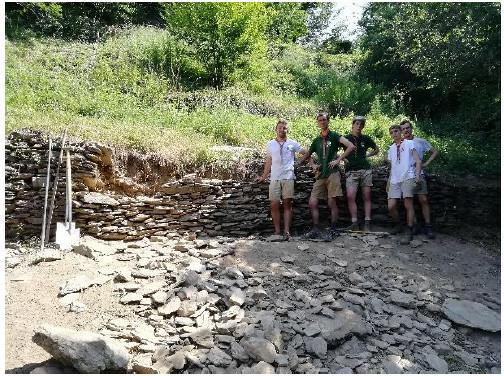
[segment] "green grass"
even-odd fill
[[[222,91],[206,90],[183,92],[174,85],[165,64],[160,62],[162,52],[171,41],[164,32],[148,28],[136,28],[122,33],[100,44],[92,44],[44,38],[6,42],[6,134],[21,128],[39,129],[59,136],[66,127],[70,135],[76,138],[103,142],[119,148],[158,153],[172,163],[188,169],[219,163],[224,165],[230,154],[212,150],[215,145],[243,146],[254,150],[253,157],[262,154],[267,141],[274,137],[274,127],[279,116],[290,120],[290,136],[307,147],[318,132],[314,118],[318,103],[291,95],[253,94],[233,86]],[[434,136],[429,127],[419,124],[417,134],[430,140],[444,155],[431,166],[440,172],[447,171],[455,173],[498,171],[500,159],[490,158],[490,154],[499,155],[499,151],[491,149],[483,150],[462,135],[447,137]],[[382,163],[390,142],[388,126],[401,120],[402,114],[394,118],[383,115],[378,109],[369,112],[365,133],[374,138],[382,151],[380,158],[374,158],[374,163]],[[331,128],[343,134],[349,132],[351,121],[349,117],[332,119]],[[190,67],[190,62],[185,61],[186,68],[197,72],[198,67]]]

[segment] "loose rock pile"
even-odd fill
[[[101,277],[92,279],[84,275],[78,275],[62,283],[59,294],[61,300],[66,299],[69,309],[87,309],[79,304],[79,292],[91,286],[113,283],[117,300],[133,307],[138,319],[134,321],[116,318],[107,322],[100,332],[102,336],[120,341],[130,354],[129,369],[138,373],[396,373],[496,372],[500,370],[499,355],[473,344],[458,324],[490,331],[500,331],[500,316],[494,311],[478,303],[461,300],[449,285],[439,288],[433,280],[417,275],[399,276],[394,266],[380,263],[379,258],[396,247],[389,239],[371,235],[343,236],[336,242],[320,244],[295,241],[288,244],[290,251],[266,267],[248,265],[235,254],[252,247],[253,240],[220,237],[212,239],[181,238],[173,232],[170,237],[157,237],[129,243],[102,241],[88,237],[73,251],[97,261],[114,260],[125,266],[100,268]],[[83,373],[85,360],[77,361],[74,354],[73,365]],[[485,321],[479,321],[473,314],[475,307],[477,313],[485,308]],[[348,241],[361,243],[359,248],[345,246]],[[272,248],[272,243],[260,242],[254,246]],[[357,251],[363,256],[356,261],[351,255]],[[80,356],[87,357],[88,352],[82,352]]]

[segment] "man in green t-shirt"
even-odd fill
[[[368,136],[362,134],[362,130],[365,125],[366,119],[361,116],[355,116],[352,120],[352,128],[351,133],[345,136],[356,148],[348,155],[345,167],[347,201],[352,223],[348,229],[352,231],[359,230],[357,212],[356,197],[359,186],[361,186],[364,205],[365,218],[363,230],[367,232],[371,230],[371,187],[373,186],[372,179],[372,171],[371,166],[367,158],[378,154],[379,149],[374,141]],[[369,153],[368,154],[368,149],[372,149]]]
[[[337,226],[338,214],[337,197],[343,197],[340,174],[338,167],[341,161],[345,159],[355,148],[353,144],[345,138],[333,131],[329,130],[329,115],[326,113],[319,113],[316,118],[321,134],[314,139],[307,154],[304,155],[299,163],[304,163],[307,159],[315,173],[316,180],[313,186],[309,201],[309,205],[312,217],[313,227],[305,236],[308,238],[317,238],[321,236],[321,231],[319,225],[319,214],[318,203],[320,199],[327,199],[331,214],[331,235],[334,236],[338,235]],[[341,143],[346,149],[342,155],[338,156],[337,152]],[[317,156],[317,163],[315,163],[311,157],[314,152]]]

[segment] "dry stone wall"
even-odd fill
[[[259,232],[270,233],[272,229],[269,213],[268,184],[257,184],[253,180],[262,169],[262,163],[253,163],[248,166],[246,174],[236,178],[224,180],[198,177],[194,174],[170,180],[165,175],[161,181],[143,181],[141,185],[124,170],[118,169],[112,149],[94,142],[71,141],[71,145],[74,200],[74,218],[82,232],[99,238],[132,240],[153,236],[162,236],[175,232],[205,233],[209,235],[222,235],[245,236]],[[22,236],[40,235],[44,200],[48,145],[47,136],[35,131],[24,130],[12,133],[6,138],[5,170],[6,236],[13,239]],[[466,220],[479,225],[500,228],[500,186],[491,186],[487,188],[459,187],[448,183],[437,176],[431,176],[429,181],[433,218],[437,226],[447,228],[456,227]],[[307,203],[313,180],[309,171],[305,169],[298,172],[295,201],[293,230],[299,233],[310,226],[310,216]],[[388,172],[387,167],[380,167],[374,171],[373,205],[373,219],[376,224],[388,224],[387,205],[385,189]],[[52,222],[52,235],[58,221],[64,221],[65,168],[62,164],[55,210]],[[51,173],[53,182],[61,140],[55,140],[54,144]],[[339,205],[341,222],[349,221],[345,200],[341,200]],[[321,205],[321,218],[328,218],[327,206]],[[159,166],[151,166],[152,171]]]

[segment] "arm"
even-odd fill
[[[268,155],[266,159],[264,168],[263,173],[263,174],[255,180],[260,183],[261,183],[265,181],[270,173],[271,169],[272,162],[272,158],[271,155]]]
[[[368,158],[374,156],[378,154],[380,150],[379,149],[379,148],[376,144],[375,146],[372,150],[372,151],[366,154],[366,158],[367,156]]]
[[[420,180],[420,174],[422,166],[422,163],[419,157],[419,155],[416,149],[412,149],[413,155],[415,162],[415,181],[418,183]]]
[[[431,153],[431,154],[427,161],[424,164],[423,162],[423,167],[427,167],[439,154],[439,151],[435,148],[433,147],[430,149]]]
[[[329,168],[333,168],[337,165],[343,160],[352,152],[356,149],[355,145],[345,138],[344,137],[340,137],[339,142],[345,146],[346,148],[344,152],[334,160],[333,159],[330,163],[329,161]]]

